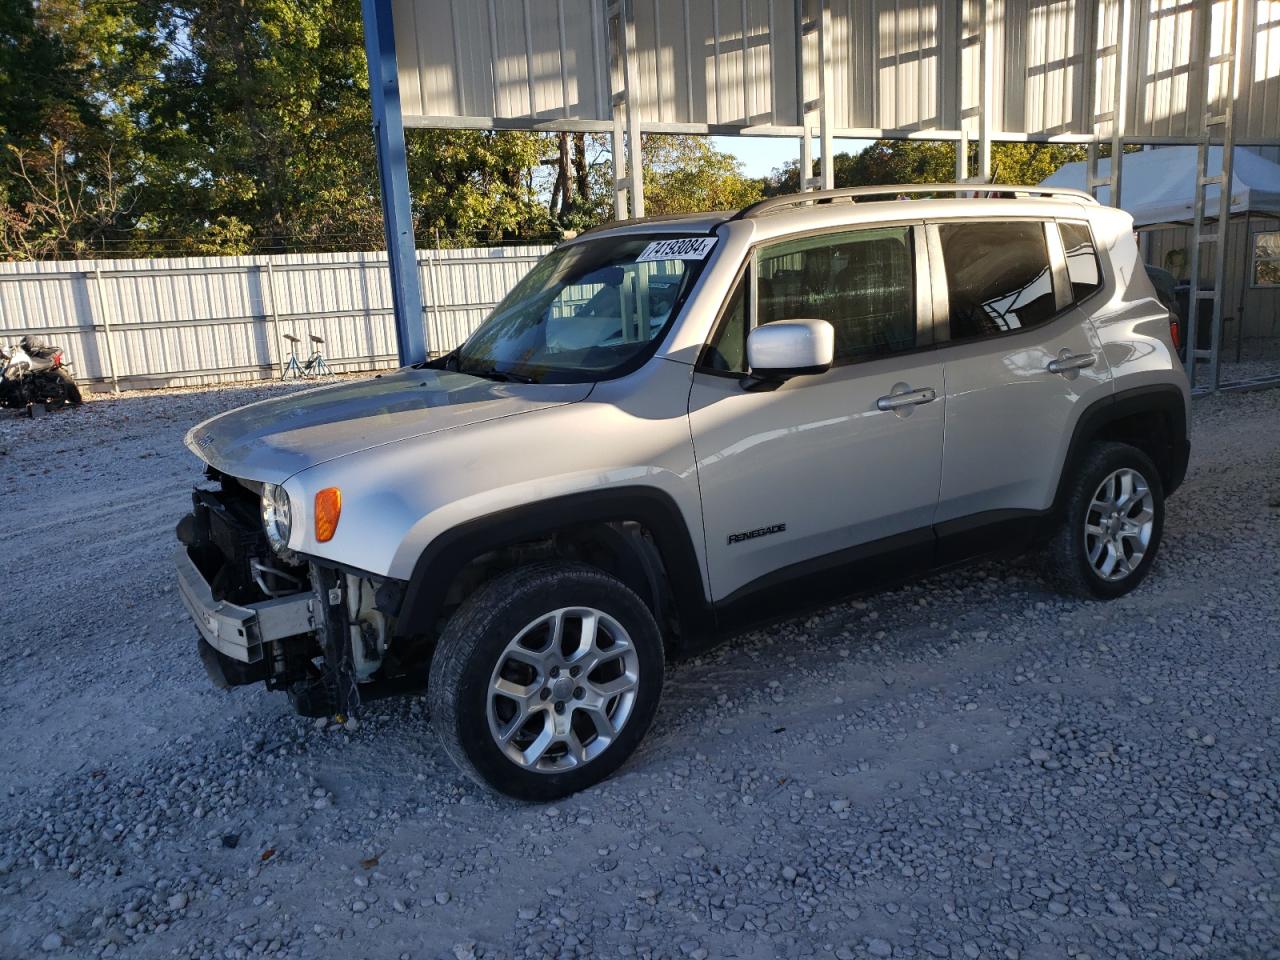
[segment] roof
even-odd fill
[[[781,213],[804,217],[814,214],[828,214],[834,210],[848,211],[850,203],[872,208],[860,212],[866,214],[891,204],[914,201],[930,201],[952,208],[971,210],[974,202],[986,203],[993,202],[1066,203],[1078,208],[1083,205],[1096,207],[1097,203],[1088,193],[1070,188],[1020,185],[953,184],[889,184],[806,192],[766,198],[736,211],[718,211],[702,213],[662,215],[610,222],[591,228],[569,242],[588,237],[596,237],[616,232],[668,232],[711,233],[728,221],[757,220]],[[900,207],[894,206],[894,214],[900,214]]]
[[[948,199],[998,198],[1070,200],[1079,203],[1096,204],[1089,194],[1077,189],[1055,187],[961,183],[933,183],[929,184],[896,184],[863,186],[801,193],[764,199],[748,206],[739,212],[733,219],[753,219],[778,210],[793,210],[800,207],[841,202],[894,202],[939,194]]]
[[[631,232],[638,230],[646,232],[668,232],[711,233],[719,225],[733,218],[739,212],[734,210],[678,214],[669,214],[627,219],[607,222],[590,228],[581,233],[570,242],[589,236],[593,237],[614,231]]]

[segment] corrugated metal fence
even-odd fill
[[[312,346],[309,336],[323,337],[323,356],[334,371],[373,369],[396,364],[395,338],[385,253],[336,253],[268,256],[53,261],[0,264],[0,343],[10,343],[30,333],[63,345],[79,380],[138,387],[278,376],[291,348],[284,335],[297,336],[299,360],[305,361]],[[456,346],[550,246],[421,250],[418,259],[428,343],[432,352],[444,352]]]

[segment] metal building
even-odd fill
[[[1223,295],[1220,342],[1222,384],[1247,383],[1260,378],[1272,379],[1280,364],[1280,216],[1265,211],[1233,216],[1227,230],[1224,264],[1220,276],[1210,274],[1211,264],[1201,263],[1203,286],[1221,285]],[[1190,267],[1187,255],[1192,235],[1191,227],[1171,226],[1143,232],[1147,262],[1168,269],[1178,280],[1187,277]],[[1245,148],[1280,165],[1280,147],[1251,147]],[[1209,332],[1201,330],[1199,336],[1203,342]]]
[[[1280,144],[1280,0],[363,0],[390,242],[404,236],[399,210],[408,211],[401,122],[406,126],[598,132],[613,136],[617,217],[644,215],[644,195],[638,143],[645,132],[798,136],[802,171],[820,154],[819,175],[804,181],[804,189],[832,185],[832,138],[929,138],[978,144],[976,169],[967,169],[968,149],[957,150],[957,180],[989,180],[991,142],[1031,140],[1089,144],[1092,159],[1104,145],[1115,155],[1127,144]],[[1194,276],[1202,275],[1201,262],[1221,265],[1226,219],[1214,226],[1199,211],[1193,233]],[[1215,385],[1222,302],[1216,290],[1192,289],[1193,300],[1212,303],[1212,346],[1191,356],[1191,370],[1208,363],[1207,382]],[[1122,198],[1124,163],[1117,163],[1095,184]],[[1229,169],[1210,169],[1206,149],[1198,178],[1201,188],[1230,175]]]

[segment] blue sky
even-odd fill
[[[799,139],[783,137],[712,137],[713,143],[717,149],[733,154],[742,162],[744,175],[754,177],[764,176],[788,162],[797,159],[799,154]],[[835,152],[857,152],[870,142],[863,140],[836,140],[833,144]],[[818,145],[815,138],[815,154]]]
[[[764,176],[788,162],[797,159],[799,154],[799,139],[784,137],[712,137],[716,149],[733,154],[742,162],[745,174],[752,177]]]

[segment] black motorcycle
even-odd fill
[[[82,402],[81,392],[63,359],[62,347],[46,343],[34,337],[26,336],[8,354],[0,348],[0,407],[21,408],[33,403],[69,404],[78,405]]]

